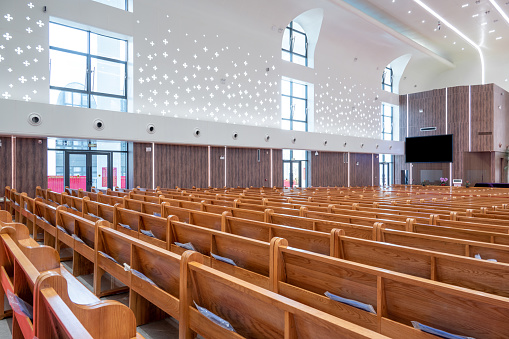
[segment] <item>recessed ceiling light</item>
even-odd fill
[[[472,15],[472,17],[478,17],[479,15],[480,14],[476,14]]]
[[[411,12],[411,10],[409,10],[408,13],[409,15]]]
[[[455,43],[457,42],[453,42],[453,45],[457,44]]]
[[[485,22],[481,24],[482,26],[487,25],[487,22]]]
[[[444,38],[447,38],[446,34],[445,36],[444,34]]]
[[[462,52],[464,49],[465,48],[462,48]]]
[[[502,37],[497,37],[496,40],[498,40],[502,39]]]
[[[468,4],[464,4],[463,6],[462,4],[462,8],[468,7]]]
[[[425,20],[422,20],[422,23],[425,23]]]
[[[491,33],[495,32],[495,30],[490,30],[489,33]]]

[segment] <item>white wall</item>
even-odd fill
[[[89,0],[32,0],[33,8],[20,1],[2,1],[0,5],[0,28],[2,35],[8,32],[13,39],[0,38],[0,91],[7,99],[36,103],[49,103],[48,33],[49,19],[77,23],[81,27],[120,37],[132,37],[132,63],[130,111],[140,115],[139,126],[127,126],[132,117],[118,119],[116,125],[130,131],[144,130],[153,115],[176,118],[168,121],[174,126],[190,124],[186,119],[271,128],[282,138],[289,133],[278,131],[280,124],[280,80],[283,75],[314,84],[314,129],[316,133],[376,139],[380,139],[380,106],[382,101],[397,104],[397,95],[381,91],[381,74],[387,64],[401,55],[410,54],[425,61],[430,68],[439,69],[439,63],[351,12],[326,0],[307,1],[303,0],[257,1],[191,0],[185,1],[135,0],[132,14]],[[288,63],[281,60],[281,28],[298,15],[313,8],[321,8],[325,11],[319,40],[316,45],[314,69]],[[46,123],[37,128],[39,135],[82,135],[82,125],[69,124],[56,131]],[[99,111],[72,109],[59,110],[55,114],[79,112],[90,117],[100,117],[107,113]],[[17,133],[32,134],[30,128],[24,125]],[[8,120],[10,112],[1,109],[0,118]],[[34,110],[48,111],[48,107],[35,105]],[[131,133],[120,139],[135,140]],[[211,144],[218,144],[221,136],[217,135]],[[0,99],[0,109],[8,106]],[[4,16],[8,14],[15,19],[8,21]],[[24,51],[19,55],[15,51],[18,47]],[[144,134],[141,140],[151,139]],[[43,6],[47,6],[47,12],[43,12]]]

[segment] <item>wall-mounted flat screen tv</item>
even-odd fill
[[[434,163],[448,163],[453,162],[453,134],[448,134],[446,135],[439,135],[419,137],[408,137],[405,141],[405,148],[406,162],[409,163],[436,162]]]

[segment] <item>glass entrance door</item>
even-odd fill
[[[300,161],[284,161],[283,164],[284,186],[288,188],[299,187],[306,187],[305,178],[306,174],[305,169],[305,161]]]
[[[112,188],[113,184],[113,179],[111,161],[111,154],[106,152],[105,153],[95,152],[75,152],[65,151],[65,185],[72,189],[82,189],[90,192],[92,186],[98,189],[103,189]]]

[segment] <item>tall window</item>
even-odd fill
[[[307,36],[303,28],[299,24],[294,21],[292,21],[286,28],[284,33],[282,47],[282,59],[288,61],[302,65],[308,66],[308,43]]]
[[[50,22],[49,40],[50,44],[50,103],[54,104],[78,107],[84,107],[127,112],[127,41],[101,35],[88,31],[74,28]]]
[[[127,0],[92,0],[101,3],[117,8],[128,11],[128,7]]]
[[[282,95],[281,99],[282,115],[282,129],[289,130],[308,131],[308,85],[284,79],[283,78],[281,91]]]
[[[383,74],[382,75],[382,89],[384,90],[392,93],[393,91],[393,71],[391,65],[389,64],[384,70]]]
[[[379,158],[380,174],[380,184],[381,186],[394,184],[394,156],[389,154],[380,154]],[[393,106],[382,104],[382,140],[394,140],[394,110]]]

